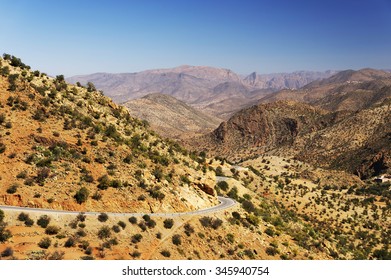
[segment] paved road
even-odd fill
[[[146,214],[157,217],[171,217],[187,215],[196,215],[209,214],[227,209],[233,207],[236,203],[236,201],[230,198],[223,197],[217,196],[220,204],[216,206],[199,210],[189,212],[173,213],[124,213],[104,212],[110,216],[122,217],[133,216],[142,216]],[[11,206],[6,206],[0,205],[0,209],[8,211],[23,212],[44,214],[67,215],[78,215],[81,211],[68,211],[48,209],[38,208],[34,208]],[[82,212],[86,215],[91,216],[97,216],[102,212]]]

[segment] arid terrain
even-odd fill
[[[86,84],[91,81],[108,96],[116,102],[122,103],[133,99],[137,99],[152,93],[160,93],[172,96],[179,100],[184,102],[203,112],[221,119],[227,119],[240,109],[257,103],[259,99],[270,93],[283,89],[297,89],[311,82],[330,77],[335,71],[318,72],[302,71],[291,73],[281,73],[261,75],[254,72],[247,76],[243,77],[229,69],[225,69],[203,66],[193,66],[185,65],[174,68],[150,70],[134,73],[111,74],[107,73],[97,73],[89,75],[77,76],[67,78],[68,82]]]
[[[365,69],[359,73],[343,72],[323,81],[311,82],[310,78],[293,80],[281,87],[275,84],[268,101],[262,100],[242,109],[242,102],[221,125],[216,118],[208,118],[188,106],[195,103],[195,92],[188,92],[189,105],[158,94],[134,101],[127,108],[117,104],[99,90],[104,89],[88,80],[76,85],[68,84],[62,75],[53,78],[32,69],[16,57],[4,54],[0,65],[0,205],[26,207],[22,209],[0,208],[0,259],[296,259],[390,259],[391,222],[390,207],[390,112],[389,77],[386,72]],[[204,95],[213,87],[217,96],[224,97],[228,87],[231,93],[242,87],[263,87],[261,78],[255,74],[245,79],[227,70],[203,68],[179,67],[177,72],[158,70],[141,74],[154,77],[175,76],[179,81],[191,84],[198,78],[210,82]],[[165,102],[171,102],[163,110],[171,109],[184,132],[188,125],[192,131],[210,130],[206,134],[184,140],[179,144],[162,133],[170,124],[156,115],[154,121],[141,120],[131,115],[136,105],[145,106],[145,110],[153,110]],[[203,211],[219,204],[218,196],[229,198],[237,203],[211,212]],[[165,93],[140,78],[146,91],[138,90],[138,98],[148,91]],[[108,73],[100,83],[110,86],[116,83]],[[74,211],[74,213],[33,211],[29,208]],[[357,102],[354,93],[369,97],[362,102]],[[296,98],[279,98],[290,91]],[[292,86],[303,89],[277,91]],[[128,100],[117,95],[117,102]],[[313,91],[317,97],[306,99]],[[220,111],[215,116],[229,116]],[[171,132],[181,134],[177,127]],[[232,102],[228,94],[225,102]],[[189,119],[179,120],[184,117],[189,114]]]

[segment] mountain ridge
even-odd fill
[[[250,75],[244,78],[229,69],[225,69],[205,66],[185,66],[187,65],[173,68],[148,70],[132,73],[123,73],[119,74],[101,73],[71,77],[66,80],[72,83],[80,82],[85,85],[88,82],[92,82],[108,96],[117,102],[122,103],[132,99],[136,99],[150,93],[159,93],[171,95],[180,100],[196,108],[220,118],[226,119],[236,111],[252,104],[265,95],[273,91],[288,87],[298,88],[304,85],[311,81],[330,76],[332,71],[321,72],[299,71],[291,74]],[[253,75],[257,82],[252,83],[249,79]],[[235,91],[239,88],[241,93]],[[235,98],[235,103],[230,100]],[[216,90],[220,93],[216,96]],[[225,98],[224,95],[230,95]],[[259,82],[260,78],[263,82]]]

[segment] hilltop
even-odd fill
[[[151,124],[151,128],[164,137],[174,139],[189,137],[194,137],[194,135],[200,135],[211,131],[217,127],[222,120],[204,113],[171,96],[160,94],[150,94],[138,99],[134,99],[124,103],[122,105],[129,109],[131,115],[147,121]]]

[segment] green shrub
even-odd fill
[[[222,167],[220,166],[218,166],[215,171],[216,176],[220,176],[224,177],[225,175],[223,172]]]
[[[102,190],[103,190],[107,189],[110,185],[110,180],[107,174],[105,175],[104,175],[98,179],[99,185],[98,183],[98,188]]]
[[[181,235],[177,234],[176,234],[172,236],[172,242],[173,244],[178,246],[182,244]]]
[[[31,227],[34,223],[34,220],[30,219],[32,218],[27,218],[24,223],[27,227]]]
[[[165,228],[170,229],[172,228],[174,224],[174,220],[170,218],[166,219],[163,221],[164,225]]]
[[[64,246],[65,247],[69,248],[74,246],[76,241],[74,237],[69,237],[65,243]]]
[[[14,253],[13,249],[11,247],[7,247],[1,252],[0,256],[3,257],[12,257]]]
[[[275,235],[275,231],[271,228],[270,227],[266,229],[265,232],[266,234],[272,237]]]
[[[22,172],[18,173],[16,177],[19,179],[26,179],[27,177],[27,171],[23,170],[25,171],[20,171]]]
[[[5,152],[6,148],[6,145],[4,143],[0,143],[0,154]]]
[[[171,255],[171,254],[168,250],[164,250],[160,252],[162,256],[169,258]]]
[[[218,229],[222,224],[223,222],[222,220],[218,218],[214,219],[210,217],[206,216],[203,217],[199,219],[199,220],[202,226],[207,227],[205,228],[210,227],[214,229]]]
[[[79,205],[87,201],[89,194],[89,192],[87,188],[85,187],[81,187],[76,193],[74,196],[74,197]]]
[[[13,184],[5,191],[9,194],[13,194],[16,193],[18,188],[18,184]]]
[[[48,260],[62,260],[64,258],[65,252],[61,251],[56,251],[52,253],[48,256]]]
[[[60,229],[58,226],[52,226],[54,225],[50,226],[50,225],[45,229],[45,233],[49,235],[55,235],[59,233]]]
[[[137,218],[133,216],[129,218],[128,221],[132,224],[137,224]]]
[[[48,249],[50,247],[51,243],[51,239],[49,237],[46,237],[42,238],[38,244],[39,247],[44,249]]]
[[[103,226],[98,232],[98,234],[97,234],[100,239],[105,239],[110,238],[111,234],[111,229],[107,226]]]
[[[107,214],[105,213],[101,213],[100,215],[99,213],[98,220],[101,222],[106,222],[108,219],[109,218]]]
[[[37,221],[37,224],[43,228],[47,228],[47,227],[49,224],[51,219],[50,217],[46,215],[42,215]]]
[[[23,222],[27,220],[29,218],[29,214],[22,212],[18,215],[18,218],[16,218],[20,221],[24,221]]]
[[[227,182],[225,181],[219,181],[217,184],[217,185],[221,190],[226,191],[227,191],[229,186]]]
[[[184,225],[185,233],[188,237],[189,236],[196,231],[194,229],[189,223],[187,223]]]
[[[12,234],[10,230],[6,229],[6,227],[5,223],[0,223],[0,243],[2,243],[6,241],[12,237]]]
[[[122,229],[125,229],[126,227],[126,223],[122,221],[119,221],[118,224]]]
[[[140,234],[136,234],[132,236],[131,241],[131,242],[135,244],[140,242],[142,238],[142,235]]]
[[[0,115],[0,125],[4,123],[6,119],[6,117],[4,113],[3,113],[1,114]]]
[[[113,224],[112,229],[115,233],[119,233],[121,230],[120,226],[118,225],[114,225]]]
[[[266,253],[271,256],[274,256],[279,253],[278,249],[274,247],[271,246],[266,248]]]

